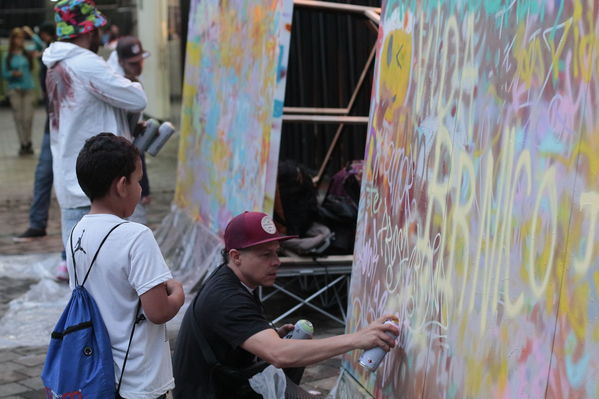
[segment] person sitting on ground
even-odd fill
[[[76,173],[79,184],[91,202],[91,210],[75,226],[67,243],[70,286],[75,288],[74,263],[79,277],[86,274],[81,265],[90,265],[102,238],[115,226],[122,224],[109,235],[97,257],[85,286],[96,302],[109,334],[112,347],[115,369],[115,383],[119,380],[133,325],[135,311],[140,300],[145,320],[138,324],[135,330],[120,387],[120,396],[127,398],[165,398],[165,393],[174,387],[171,358],[165,323],[176,315],[184,301],[184,293],[180,282],[173,279],[150,229],[138,223],[125,221],[132,213],[140,198],[141,190],[139,182],[142,176],[141,162],[138,150],[127,139],[108,133],[101,133],[87,140],[79,153],[76,163]]]
[[[220,367],[216,367],[205,358],[206,348],[197,338],[202,337],[214,354],[215,360],[228,369],[237,370],[248,368],[261,359],[279,368],[303,367],[358,348],[368,349],[378,346],[388,351],[395,346],[395,341],[384,332],[388,331],[398,336],[400,331],[394,326],[383,322],[389,319],[397,319],[392,315],[385,315],[358,332],[322,339],[306,340],[282,339],[294,326],[288,323],[276,331],[266,319],[256,288],[260,286],[273,286],[280,263],[277,253],[280,241],[292,238],[278,233],[271,217],[261,212],[245,212],[233,218],[226,227],[224,237],[223,263],[214,271],[190,305],[181,324],[173,358],[176,387],[173,393],[175,399],[206,398],[256,398],[261,396],[250,391],[247,381],[241,383]],[[291,379],[296,385],[300,381]]]

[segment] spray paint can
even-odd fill
[[[150,145],[152,141],[156,138],[158,134],[158,130],[160,125],[158,121],[154,119],[148,119],[146,122],[146,126],[144,132],[137,136],[133,142],[133,143],[138,149],[142,153],[146,151]]]
[[[375,347],[368,350],[363,353],[359,360],[360,365],[372,372],[376,371],[383,359],[387,353],[385,350],[379,347]],[[388,320],[383,324],[390,324],[394,325],[398,327],[396,323],[392,320]],[[388,331],[385,333],[394,339],[398,337]]]
[[[301,319],[296,322],[293,330],[286,335],[284,339],[311,339],[313,335],[314,330],[313,326],[311,322],[307,320]]]
[[[158,129],[158,133],[150,144],[147,149],[147,153],[155,157],[170,137],[174,134],[175,130],[174,126],[169,122],[163,122]]]

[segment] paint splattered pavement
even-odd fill
[[[33,177],[39,151],[44,120],[44,111],[40,108],[36,109],[33,132],[35,155],[31,157],[18,157],[18,143],[10,110],[6,108],[0,108],[0,140],[3,144],[0,149],[0,324],[4,329],[0,329],[0,399],[32,398],[46,398],[40,378],[46,351],[46,344],[22,345],[17,346],[8,344],[11,328],[11,309],[28,301],[27,293],[36,285],[47,284],[69,294],[66,285],[54,283],[51,278],[52,270],[59,257],[61,249],[59,219],[59,209],[54,197],[52,201],[46,238],[27,243],[13,243],[13,236],[21,233],[27,228],[29,207],[32,195]],[[148,225],[155,229],[169,210],[174,188],[176,164],[177,138],[171,140],[156,158],[148,157],[148,171],[152,188],[152,201],[147,208]],[[339,372],[340,358],[335,358],[307,368],[302,381],[305,389],[327,393],[334,386]],[[292,315],[292,321],[302,316],[315,322],[317,339],[342,333],[343,327],[311,312]],[[177,333],[177,324],[168,326],[172,349]],[[265,310],[276,313],[277,309],[269,308]],[[57,303],[55,307],[61,309],[64,305]],[[41,330],[40,334],[49,334]],[[19,331],[16,325],[14,331]]]

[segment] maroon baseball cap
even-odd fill
[[[260,212],[251,212],[247,211],[234,217],[228,224],[225,230],[224,235],[225,248],[227,251],[233,249],[244,249],[253,246],[273,241],[281,241],[293,238],[297,238],[297,236],[288,236],[280,234],[277,230],[272,218],[267,214]]]
[[[142,46],[141,42],[138,38],[131,36],[125,36],[118,40],[116,49],[119,60],[124,61],[130,61],[134,62],[148,57],[150,53],[144,50]]]

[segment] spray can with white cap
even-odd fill
[[[314,330],[313,326],[311,322],[307,320],[301,319],[296,322],[293,330],[286,335],[284,339],[311,339],[313,336]]]
[[[373,372],[378,368],[383,359],[387,353],[385,350],[379,347],[374,347],[364,352],[360,358],[359,362],[361,366]],[[399,326],[392,320],[388,320],[383,323],[386,324],[391,324],[399,328]],[[397,339],[397,336],[388,331],[385,333],[394,339]]]
[[[155,157],[170,137],[174,134],[175,130],[174,126],[168,121],[162,123],[158,128],[158,132],[153,140],[150,144],[147,149],[147,153]]]

